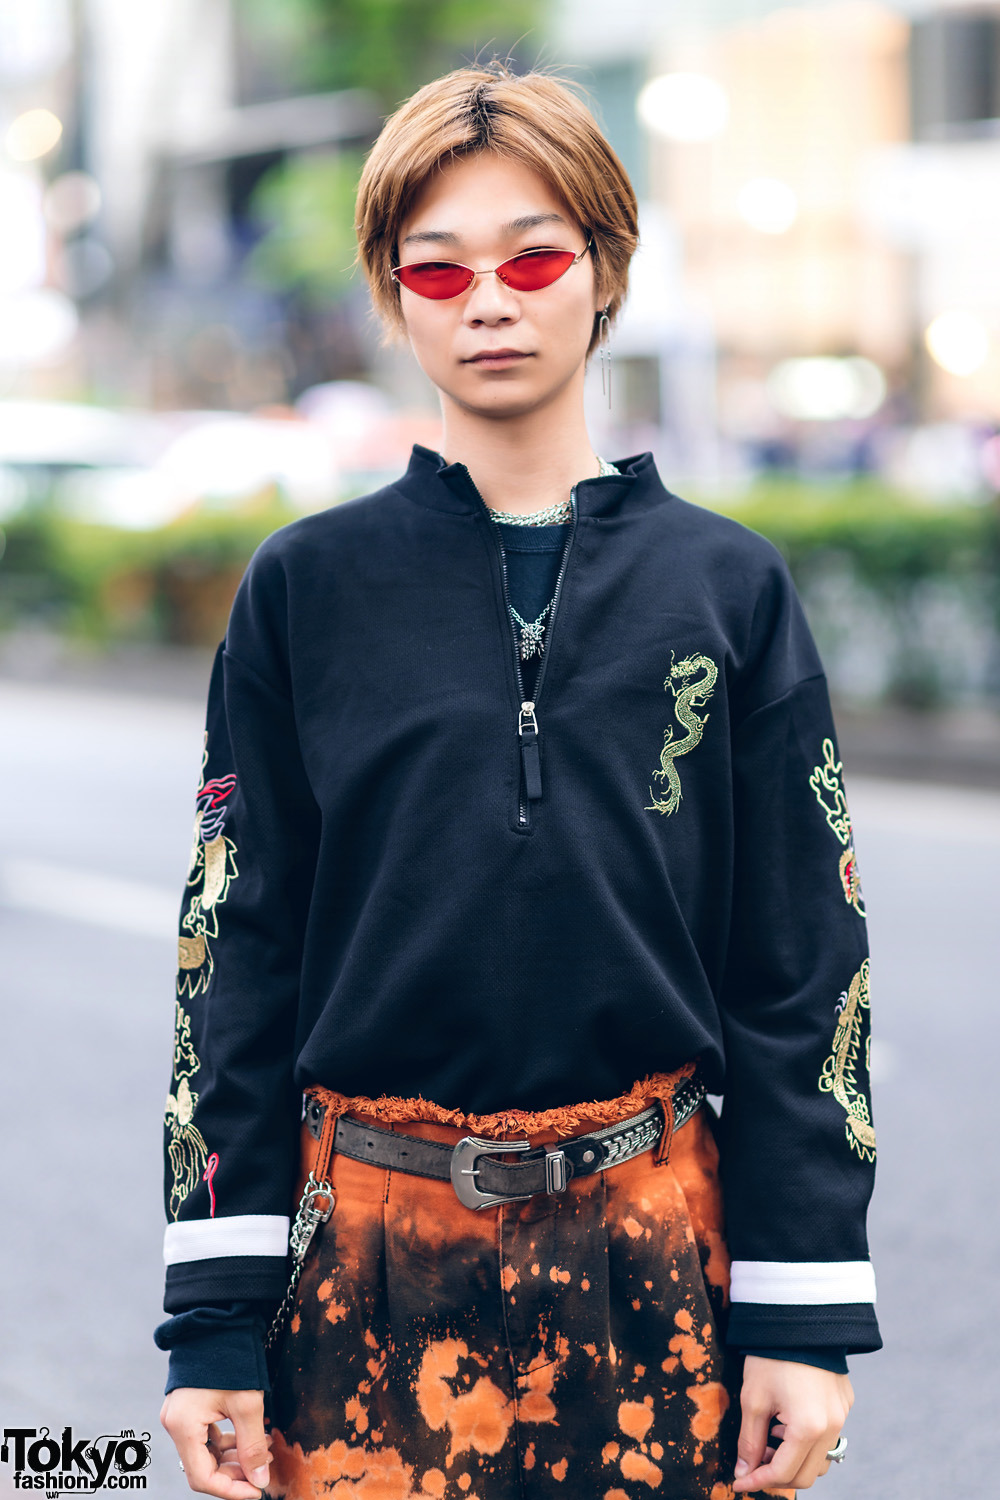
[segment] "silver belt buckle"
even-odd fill
[[[453,1150],[450,1170],[451,1182],[459,1200],[464,1206],[477,1210],[508,1202],[523,1201],[533,1196],[533,1193],[510,1195],[486,1193],[479,1189],[474,1180],[478,1175],[477,1161],[480,1156],[486,1154],[519,1152],[524,1153],[534,1149],[529,1141],[517,1142],[506,1142],[466,1135],[458,1141]],[[566,1184],[565,1156],[561,1150],[546,1151],[546,1182],[548,1191],[562,1191]]]

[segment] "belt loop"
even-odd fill
[[[662,1133],[654,1154],[653,1167],[660,1167],[668,1162],[674,1126],[674,1111],[673,1102],[670,1096],[654,1095],[655,1100],[659,1103],[664,1115],[664,1125]]]
[[[327,1101],[316,1156],[312,1171],[317,1182],[327,1181],[333,1152],[334,1139],[338,1118],[330,1102]]]

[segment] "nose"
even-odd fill
[[[494,270],[478,272],[475,280],[468,293],[463,311],[463,320],[471,326],[493,326],[506,322],[516,322],[520,315],[520,305],[516,296],[496,274]]]

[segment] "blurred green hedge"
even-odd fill
[[[98,641],[143,640],[181,644],[213,645],[224,636],[231,599],[253,550],[272,531],[294,518],[295,512],[272,492],[237,511],[200,510],[154,530],[132,531],[70,519],[44,509],[9,520],[2,528],[4,545],[0,562],[0,628],[9,628],[27,617],[74,635]]]
[[[784,554],[798,582],[806,582],[811,571],[832,552],[849,559],[860,581],[880,590],[895,591],[933,575],[996,572],[1000,561],[1000,504],[975,505],[961,502],[932,503],[896,493],[873,481],[856,481],[838,486],[789,481],[755,485],[739,501],[701,501],[725,512],[772,540]]]
[[[824,653],[836,651],[838,636],[857,626],[849,599],[856,597],[875,609],[895,660],[886,692],[901,701],[929,706],[946,698],[956,673],[934,659],[935,642],[919,644],[929,590],[945,591],[986,621],[1000,657],[1000,504],[931,503],[912,499],[869,481],[824,485],[784,481],[759,483],[737,498],[722,500],[687,493],[687,497],[728,514],[772,540],[787,558]],[[294,514],[273,491],[234,513],[203,509],[154,531],[135,532],[84,523],[43,511],[10,520],[3,529],[5,547],[0,563],[0,628],[30,617],[69,633],[106,641],[126,639],[212,646],[223,636],[231,599],[247,561],[260,541]],[[849,590],[830,593],[829,579],[849,579]]]
[[[833,688],[845,698],[886,700],[913,709],[937,709],[959,702],[996,700],[1000,691],[1000,496],[982,505],[953,500],[930,502],[894,492],[873,480],[842,484],[808,484],[790,480],[756,485],[743,498],[725,503],[707,501],[772,540],[788,561]],[[869,686],[858,691],[859,674],[868,678]]]

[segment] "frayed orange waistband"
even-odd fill
[[[348,1096],[320,1085],[311,1085],[305,1091],[307,1095],[332,1109],[335,1115],[350,1113],[386,1123],[425,1121],[456,1126],[479,1136],[500,1138],[511,1132],[524,1134],[552,1130],[567,1136],[580,1127],[612,1124],[640,1112],[656,1099],[669,1099],[680,1081],[694,1074],[696,1063],[690,1062],[669,1073],[653,1073],[635,1082],[629,1091],[612,1099],[590,1101],[535,1111],[511,1109],[484,1114],[475,1114],[447,1108],[420,1096],[409,1098],[390,1096]]]

